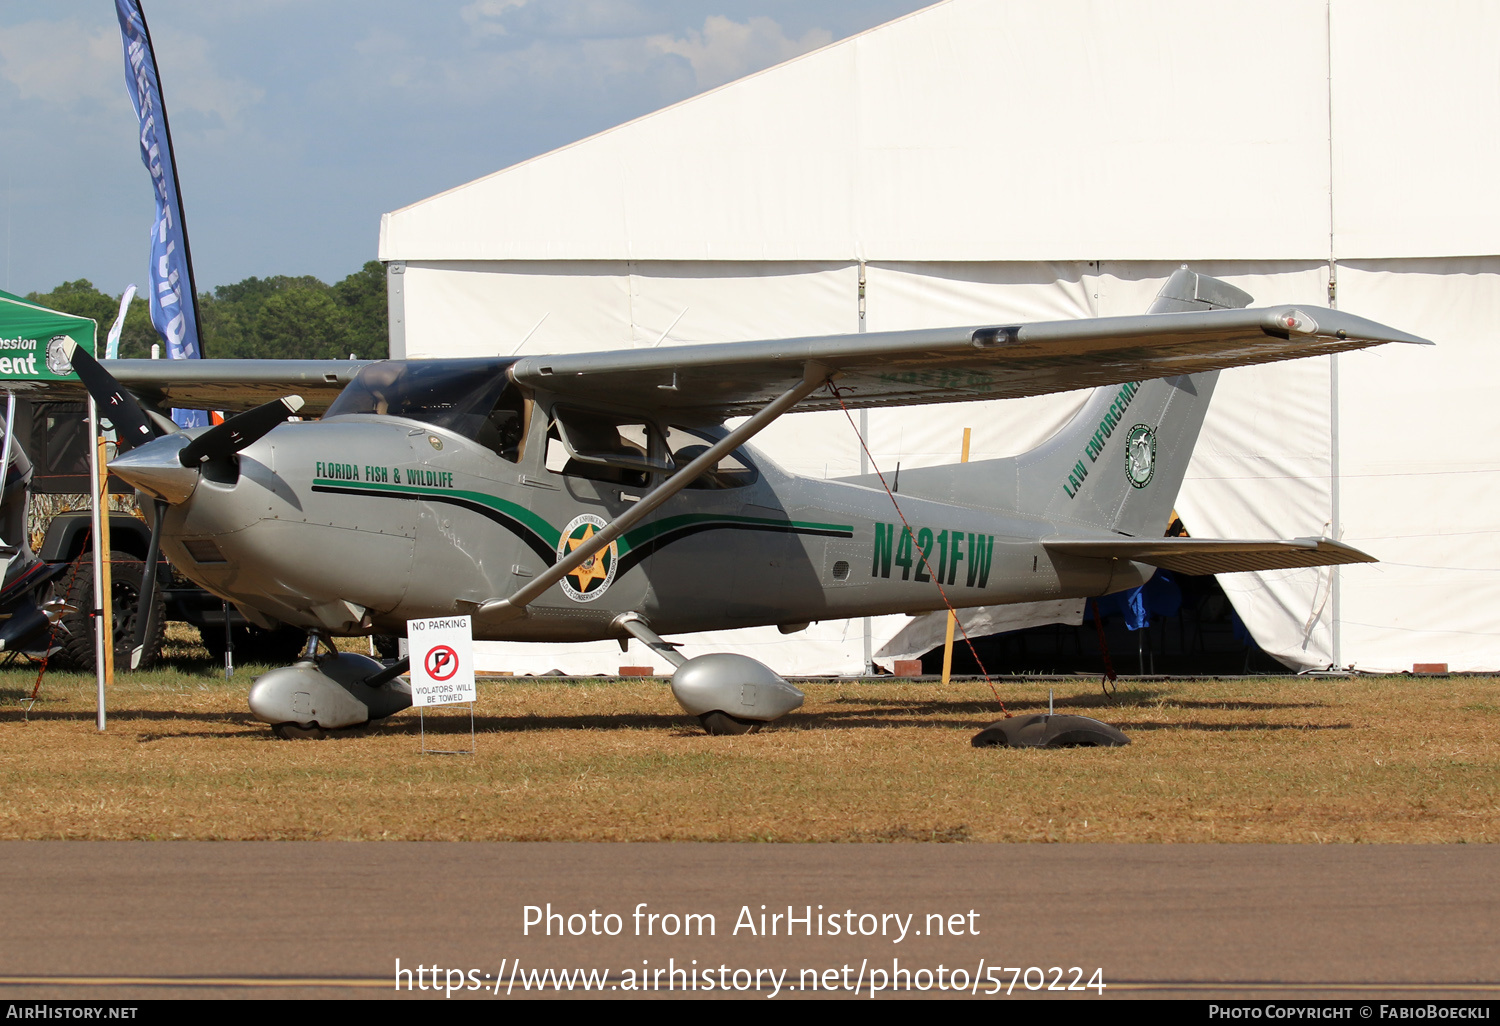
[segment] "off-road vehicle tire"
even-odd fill
[[[61,595],[77,611],[63,615],[53,632],[53,642],[63,649],[54,658],[61,666],[88,672],[95,671],[94,629],[88,613],[93,603],[93,569],[91,556],[85,552],[74,567],[57,576],[54,582],[54,594]],[[128,670],[144,573],[144,563],[127,552],[116,550],[111,552],[111,580],[115,669]],[[146,641],[140,668],[148,668],[160,657],[165,632],[164,592],[158,581],[155,597],[154,629]]]

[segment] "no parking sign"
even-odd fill
[[[407,625],[413,705],[421,707],[476,701],[471,616],[408,620]]]

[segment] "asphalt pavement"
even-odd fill
[[[0,998],[12,1000],[200,997],[505,998],[542,995],[827,997],[948,996],[1093,1000],[1104,997],[1500,998],[1500,849],[1481,846],[998,845],[973,844],[691,844],[227,842],[4,842],[0,854],[9,870],[4,905]]]

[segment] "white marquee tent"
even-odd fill
[[[1292,666],[1406,670],[1418,662],[1445,662],[1454,670],[1500,669],[1500,459],[1489,451],[1486,400],[1500,369],[1500,195],[1492,181],[1500,145],[1500,6],[1483,0],[1287,0],[1210,4],[1181,0],[951,0],[385,216],[379,253],[389,266],[395,355],[460,355],[554,352],[1141,312],[1178,263],[1228,279],[1265,303],[1330,303],[1439,342],[1225,373],[1177,507],[1192,534],[1231,537],[1336,535],[1381,557],[1380,564],[1227,576],[1220,581],[1261,646]],[[1020,401],[869,412],[866,430],[882,470],[955,461],[963,427],[975,428],[974,459],[1020,451],[1054,431],[1082,400],[1071,395]],[[863,623],[818,624],[802,635],[736,631],[729,642],[786,672],[859,671],[868,655]],[[788,469],[831,477],[862,472],[858,440],[841,416],[788,416],[756,444]],[[490,666],[592,672],[643,659],[607,646],[487,646]],[[887,616],[868,627],[877,652],[907,621]]]

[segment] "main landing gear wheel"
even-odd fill
[[[329,736],[329,732],[318,726],[304,727],[298,723],[287,722],[272,725],[271,730],[276,737],[286,740],[323,740]]]
[[[700,722],[708,734],[714,736],[743,735],[757,732],[762,727],[762,722],[740,719],[719,710],[699,715]]]

